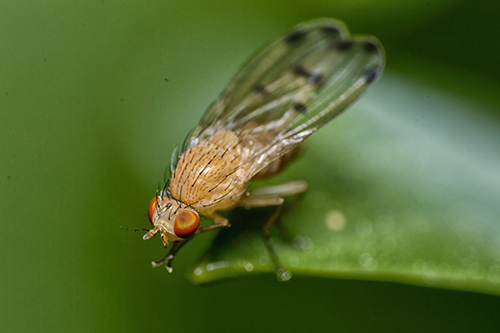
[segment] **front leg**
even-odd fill
[[[153,267],[157,267],[162,265],[166,262],[166,269],[170,274],[173,270],[172,266],[172,262],[174,258],[177,253],[192,237],[179,241],[175,241],[172,245],[170,250],[165,257],[158,261],[153,261],[152,264]]]
[[[228,219],[221,216],[215,213],[208,217],[213,220],[214,224],[207,226],[199,228],[193,235],[188,238],[182,240],[178,240],[173,243],[170,250],[165,257],[158,261],[153,261],[152,264],[153,267],[157,267],[162,265],[166,262],[166,268],[170,274],[173,270],[172,266],[172,262],[175,256],[179,250],[187,244],[187,242],[191,240],[195,235],[208,231],[227,226],[229,226]]]

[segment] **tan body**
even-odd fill
[[[169,189],[173,198],[188,205],[202,215],[211,216],[216,211],[229,209],[235,206],[244,193],[248,179],[248,167],[242,164],[252,152],[241,144],[233,132],[224,130],[217,133],[212,137],[190,148],[180,157],[175,170],[171,177]]]
[[[147,239],[159,232],[166,247],[170,241],[173,245],[168,255],[153,265],[157,266],[166,262],[169,270],[175,254],[192,235],[228,225],[228,220],[218,213],[239,206],[248,208],[270,206],[277,206],[276,212],[264,225],[261,231],[282,280],[288,276],[274,253],[269,235],[270,227],[277,217],[285,196],[304,192],[307,186],[305,182],[294,182],[248,191],[247,184],[251,179],[268,178],[278,173],[300,150],[303,141],[345,109],[361,95],[365,89],[379,77],[384,67],[384,51],[378,40],[368,36],[351,38],[346,28],[341,22],[331,19],[318,19],[300,24],[259,51],[240,69],[215,101],[209,106],[198,125],[187,139],[187,147],[177,162],[168,184],[150,203],[147,214],[154,227],[143,237]],[[200,214],[213,220],[213,225],[200,227]]]
[[[231,209],[238,206],[242,206],[247,208],[279,205],[283,202],[281,195],[303,192],[307,186],[302,182],[293,182],[293,187],[287,186],[274,187],[279,191],[268,192],[263,195],[259,195],[259,190],[251,194],[246,191],[248,181],[255,177],[260,179],[270,177],[282,170],[287,163],[297,154],[298,148],[271,162],[265,160],[265,154],[260,154],[257,162],[252,158],[265,147],[266,135],[237,135],[231,131],[224,130],[218,132],[211,137],[186,150],[181,156],[171,177],[169,188],[169,196],[162,197],[158,203],[153,220],[154,228],[145,236],[146,240],[159,231],[166,247],[169,241],[178,241],[183,239],[174,234],[174,222],[178,213],[184,210],[190,210],[213,220],[215,224],[200,228],[197,233],[228,225],[228,220],[216,212]]]

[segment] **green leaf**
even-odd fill
[[[288,198],[280,223],[281,228],[274,228],[272,235],[279,258],[293,274],[391,281],[500,294],[500,121],[489,117],[485,107],[387,72],[381,81],[351,109],[309,139],[305,152],[296,163],[271,182],[255,184],[261,186],[295,180],[307,180],[310,190],[301,198]],[[275,271],[258,228],[273,210],[247,210],[240,209],[229,215],[232,227],[221,230],[190,276],[193,283],[200,284],[243,275]]]

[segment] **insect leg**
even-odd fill
[[[174,258],[177,253],[183,246],[187,244],[188,241],[192,239],[194,235],[201,233],[218,228],[224,227],[229,225],[228,220],[225,218],[217,214],[213,214],[215,215],[210,217],[215,223],[215,224],[203,227],[198,229],[195,234],[190,237],[183,240],[175,241],[172,245],[170,250],[165,257],[158,261],[153,261],[152,264],[153,267],[157,267],[162,265],[166,263],[166,269],[170,272],[172,272],[172,262]]]
[[[214,221],[214,224],[202,227],[197,230],[196,233],[197,234],[223,227],[230,226],[228,219],[216,213],[211,214],[213,215],[208,216],[210,219]]]
[[[176,254],[192,237],[191,237],[184,240],[174,242],[170,250],[165,257],[158,261],[153,261],[152,264],[153,267],[157,267],[162,265],[166,262],[166,269],[171,273],[173,269],[172,266],[172,262]]]
[[[273,241],[270,235],[270,230],[272,226],[279,218],[284,200],[283,197],[304,193],[307,188],[307,183],[303,182],[292,182],[284,184],[256,189],[250,193],[247,197],[243,199],[240,205],[246,208],[277,206],[275,211],[262,227],[260,232],[263,237],[271,258],[276,268],[276,273],[279,280],[286,281],[292,277],[291,272],[286,269],[279,259],[273,247]]]

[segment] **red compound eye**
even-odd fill
[[[195,212],[190,210],[182,210],[176,217],[174,224],[174,231],[175,235],[181,238],[186,238],[192,235],[197,229],[199,225],[200,221],[199,215]]]
[[[151,223],[153,224],[153,216],[156,208],[158,204],[159,199],[157,196],[150,201],[148,208],[148,217]]]

